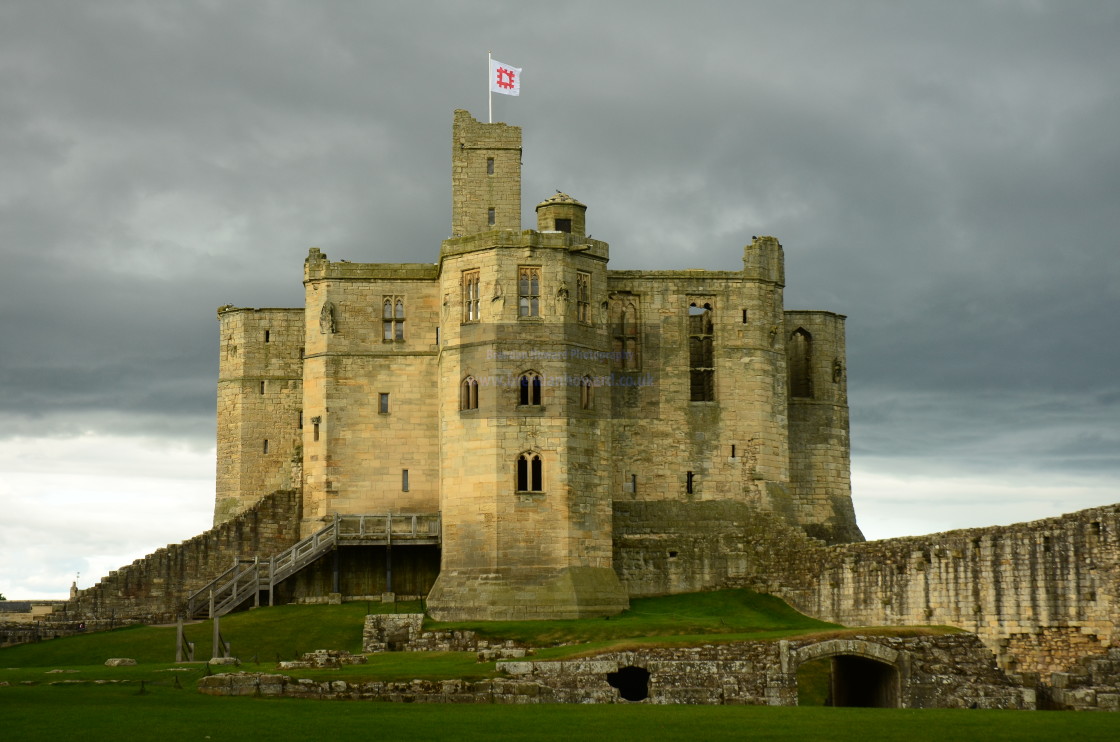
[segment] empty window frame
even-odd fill
[[[496,211],[494,207],[490,207],[487,211],[487,224],[490,226],[494,226],[496,223]]]
[[[576,297],[577,319],[580,323],[591,324],[590,298],[591,294],[591,274],[583,272],[577,272],[576,289]]]
[[[409,491],[409,469],[402,469],[401,489],[403,493]]]
[[[495,160],[492,156],[486,159],[486,169],[487,175],[495,175]]]
[[[542,404],[542,380],[540,374],[533,371],[529,371],[522,374],[519,378],[519,399],[518,404],[522,406],[538,406]]]
[[[798,327],[790,336],[787,352],[789,375],[789,392],[792,397],[805,398],[812,398],[813,394],[812,375],[812,335],[802,327]]]
[[[516,488],[518,492],[543,492],[543,466],[540,454],[530,451],[521,454],[518,458],[517,465]]]
[[[589,376],[585,376],[581,379],[580,386],[580,405],[581,409],[587,410],[592,408],[593,400],[593,379]]]
[[[378,408],[379,414],[389,414],[390,408],[390,393],[379,393],[379,406]]]
[[[613,343],[614,359],[618,368],[625,370],[634,370],[639,369],[641,364],[640,349],[639,318],[639,311],[635,298],[625,298],[612,309],[614,334]]]
[[[689,305],[688,327],[689,348],[690,401],[697,402],[714,401],[714,369],[713,332],[712,310],[711,303],[695,301]]]
[[[519,317],[534,317],[539,316],[540,298],[541,267],[523,266],[519,268],[518,290],[519,294]]]
[[[555,231],[566,233],[572,233],[572,219],[568,218],[555,218],[554,223]]]
[[[404,331],[405,309],[403,297],[392,297],[386,296],[383,300],[382,312],[383,332],[383,342],[394,342],[403,341],[405,337]]]
[[[460,392],[460,410],[472,410],[478,408],[478,382],[474,377],[468,376],[461,381]]]
[[[462,278],[462,288],[463,322],[472,322],[480,320],[480,270],[463,271]]]

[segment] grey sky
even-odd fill
[[[433,262],[450,223],[449,144],[453,108],[486,117],[485,53],[525,69],[521,98],[495,97],[495,118],[524,127],[524,224],[532,225],[532,206],[559,188],[589,205],[589,231],[611,244],[612,268],[735,268],[752,234],[776,234],[787,250],[787,306],[846,313],[857,516],[872,536],[1019,520],[1120,500],[1120,362],[1114,322],[1120,311],[1120,6],[1113,2],[612,2],[608,3],[62,2],[9,0],[0,5],[0,422],[0,492],[12,517],[0,525],[0,592],[13,597],[64,590],[77,568],[87,585],[106,560],[132,558],[203,528],[211,502],[217,305],[299,306],[302,259],[314,244],[336,260]],[[43,562],[36,580],[25,579],[29,562]],[[62,509],[70,526],[51,528]],[[57,484],[67,474],[84,486]]]

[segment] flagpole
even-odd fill
[[[492,51],[488,49],[488,65],[487,78],[488,100],[488,123],[493,123],[492,118],[492,90],[489,79],[491,66],[492,66]]]

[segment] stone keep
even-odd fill
[[[862,540],[851,504],[843,315],[820,311],[784,311],[783,249],[774,237],[757,237],[746,247],[741,271],[608,271],[608,244],[586,236],[586,206],[560,192],[537,205],[537,229],[521,230],[521,133],[519,127],[478,122],[462,110],[455,112],[452,142],[452,231],[434,265],[333,262],[313,247],[304,264],[305,307],[299,309],[221,308],[216,524],[232,518],[277,488],[301,490],[301,533],[307,536],[339,514],[441,513],[442,566],[428,599],[432,615],[443,620],[576,617],[614,614],[628,606],[627,590],[615,572],[612,515],[618,502],[731,502],[765,511],[829,543]]]

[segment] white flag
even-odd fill
[[[490,91],[508,95],[519,95],[520,87],[521,69],[510,66],[491,59],[490,64]]]

